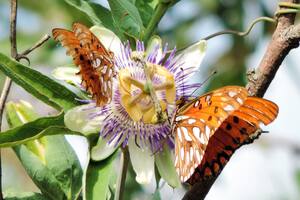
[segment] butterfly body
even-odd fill
[[[226,164],[234,151],[242,145],[249,143],[259,136],[260,132],[260,124],[262,123],[266,125],[273,121],[276,117],[278,112],[278,107],[273,103],[265,99],[254,97],[249,97],[246,89],[238,86],[226,86],[201,96],[185,103],[181,103],[177,109],[173,123],[173,133],[175,137],[175,166],[178,174],[182,182],[187,182],[193,184],[203,179],[217,175]]]
[[[67,50],[67,55],[72,55],[74,64],[78,66],[81,70],[77,74],[82,76],[82,84],[86,89],[93,97],[95,99],[98,106],[102,106],[110,102],[112,97],[112,78],[115,73],[114,70],[114,55],[112,51],[107,50],[97,37],[86,27],[79,23],[74,23],[72,31],[64,29],[57,28],[52,31],[54,39],[59,41]]]

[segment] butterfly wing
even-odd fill
[[[218,174],[227,162],[234,151],[243,144],[251,142],[258,136],[260,123],[267,125],[275,119],[278,113],[278,107],[270,101],[259,98],[249,97],[245,88],[236,86],[227,86],[200,97],[184,109],[179,112],[175,120],[175,129],[177,132],[175,136],[175,166],[180,177],[183,182],[187,181],[191,184],[193,184],[201,179]]]
[[[71,55],[75,64],[81,69],[79,73],[82,77],[82,83],[85,88],[92,94],[95,99],[98,106],[102,106],[111,101],[112,91],[112,77],[114,73],[113,56],[111,52],[107,51],[103,45],[99,40],[88,28],[83,25],[79,23],[74,23],[73,27],[73,31],[57,28],[52,31],[54,39],[59,41],[67,50],[67,55]]]
[[[191,103],[184,106],[178,110],[175,120],[175,130],[175,166],[182,182],[185,182],[194,172],[197,167],[201,162],[210,138],[227,117],[235,110],[236,110],[243,104],[246,99],[248,94],[245,88],[236,86],[227,86],[204,95],[198,98]]]

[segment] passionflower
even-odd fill
[[[172,163],[161,158],[170,154],[163,148],[163,144],[167,144],[172,147],[171,125],[170,122],[175,110],[175,103],[181,96],[190,94],[195,89],[199,87],[200,83],[191,83],[189,79],[197,70],[204,56],[206,48],[206,41],[200,41],[180,52],[176,52],[176,47],[169,51],[167,45],[162,46],[160,37],[154,37],[149,41],[147,49],[142,41],[137,41],[134,49],[130,47],[133,46],[128,42],[123,43],[113,32],[101,27],[94,26],[90,30],[98,37],[105,47],[114,52],[115,58],[114,62],[117,76],[113,81],[113,96],[111,102],[103,107],[97,107],[93,100],[84,100],[85,105],[76,107],[67,112],[65,116],[65,125],[72,130],[78,131],[87,134],[99,131],[100,137],[97,145],[92,150],[91,158],[95,160],[100,160],[104,159],[108,156],[119,146],[128,147],[133,168],[137,174],[136,179],[141,184],[150,182],[154,174],[154,162],[156,161],[157,166],[163,178],[167,179],[168,183],[173,186],[179,185],[178,178]],[[55,70],[54,76],[72,83],[78,82],[78,77],[70,81],[70,72],[77,70],[64,68]],[[66,72],[66,76],[62,76]]]

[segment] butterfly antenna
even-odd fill
[[[200,83],[200,86],[193,91],[191,95],[192,96],[201,86],[202,88],[202,84],[203,85],[214,76],[217,72],[215,69],[204,81]]]
[[[261,133],[269,133],[269,131],[262,130]]]
[[[180,96],[184,97],[184,91],[185,87],[183,77],[184,79],[184,71],[182,67],[180,69],[182,72],[182,77],[181,75],[182,79],[181,77],[182,85],[182,89],[183,87],[182,91],[182,95]]]

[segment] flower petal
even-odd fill
[[[76,154],[80,163],[81,167],[83,170],[84,171],[87,169],[89,161],[89,143],[86,137],[75,135],[65,135],[65,137],[68,142],[72,147]]]
[[[178,55],[173,59],[175,63],[176,62],[172,69],[176,69],[175,73],[181,73],[182,68],[186,79],[192,76],[196,70],[197,70],[201,63],[205,55],[206,51],[207,44],[206,40],[200,40],[200,41],[184,50],[181,54]]]
[[[168,147],[168,145],[164,145],[163,151],[159,152],[155,154],[155,162],[158,170],[161,176],[171,187],[176,188],[180,186],[181,184],[178,176],[176,172],[174,164],[174,160],[170,151],[171,151]]]
[[[134,137],[130,137],[128,146],[130,155],[131,162],[134,170],[136,174],[136,181],[141,184],[148,184],[151,182],[152,178],[154,175],[154,157],[152,154],[151,150],[147,147],[146,146],[142,149],[137,146],[134,140]]]
[[[116,142],[118,138],[117,136],[110,144],[108,140],[108,139],[100,137],[99,138],[99,139],[96,146],[93,147],[91,151],[91,159],[95,161],[100,161],[105,159],[115,152],[119,145],[120,144],[116,145],[115,141]]]
[[[100,131],[101,125],[106,115],[102,115],[95,117],[91,115],[95,114],[97,111],[100,112],[100,108],[96,107],[94,103],[90,103],[92,104],[89,104],[78,106],[70,110],[65,114],[64,118],[64,122],[66,126],[67,127],[71,130],[80,132],[86,135],[93,133],[96,133]]]
[[[55,69],[52,72],[53,77],[59,80],[65,81],[75,85],[79,85],[81,84],[81,80],[80,76],[79,76],[75,74],[79,72],[79,68],[71,67],[59,67]]]
[[[111,31],[110,30],[103,27],[98,26],[94,26],[90,28],[90,31],[102,42],[105,47],[113,52],[117,55],[121,55],[121,49],[122,43],[118,36],[116,35]]]
[[[124,95],[121,97],[123,106],[127,113],[130,117],[131,119],[135,121],[139,121],[142,117],[143,116],[143,112],[141,110],[140,106],[137,104],[136,103],[134,104],[131,103],[132,99],[130,95]]]

